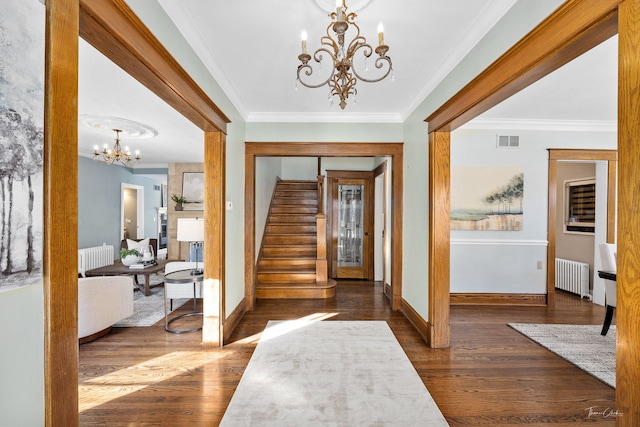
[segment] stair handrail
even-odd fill
[[[318,175],[318,214],[316,215],[317,245],[316,274],[316,283],[326,283],[328,279],[327,244],[327,235],[326,216],[324,212],[324,206],[323,202],[324,198],[324,175]]]

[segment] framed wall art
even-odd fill
[[[183,172],[183,180],[182,195],[187,201],[183,205],[184,210],[204,210],[204,172]]]
[[[505,167],[453,167],[451,175],[451,230],[481,230],[514,231],[522,230],[523,222],[523,203],[524,181],[523,170],[519,168]]]

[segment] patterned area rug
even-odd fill
[[[221,427],[258,426],[296,427],[321,426],[447,426],[448,424],[387,324],[383,321],[319,321],[297,320],[282,322],[270,321],[262,335],[221,422]]]
[[[126,318],[113,325],[115,327],[146,327],[151,326],[164,319],[164,290],[163,286],[158,286],[150,288],[151,295],[146,297],[137,288],[134,292],[134,311],[133,315]],[[189,299],[173,300],[173,310],[175,310],[183,305]],[[149,282],[153,285],[154,281]]]
[[[615,373],[616,357],[615,353],[616,343],[616,325],[611,326],[606,336],[599,335],[603,325],[576,325],[554,324],[528,324],[510,323],[509,326],[561,357],[612,387],[615,388]]]

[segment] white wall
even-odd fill
[[[519,0],[467,55],[464,59],[441,80],[428,82],[432,89],[410,114],[403,124],[404,158],[404,217],[403,262],[403,297],[424,319],[428,319],[428,222],[428,127],[424,120],[451,97],[518,41],[561,4],[564,0],[548,0],[534,1]]]
[[[244,295],[244,158],[245,122],[241,115],[194,51],[174,25],[161,4],[170,7],[172,2],[139,0],[126,0],[129,6],[187,72],[231,121],[227,128],[226,198],[234,203],[234,210],[226,212],[226,244],[225,248],[226,266],[225,271],[226,287],[225,304],[228,315],[240,302]]]
[[[226,200],[232,202],[232,211],[227,210],[225,218],[226,235],[225,244],[225,286],[226,294],[225,307],[227,316],[236,308],[244,296],[244,197],[244,122],[240,121],[228,125],[228,132],[226,148]]]
[[[612,132],[591,132],[508,130],[485,130],[461,129],[452,133],[451,166],[519,167],[524,170],[523,227],[522,231],[477,231],[451,230],[451,292],[514,293],[546,294],[547,217],[548,179],[548,148],[589,148],[616,149],[616,134]],[[498,133],[502,135],[520,135],[520,149],[496,149],[496,137]],[[541,260],[543,265],[541,271],[536,266]]]
[[[270,205],[277,178],[282,176],[282,159],[275,157],[256,157],[255,179],[256,183],[255,192],[255,255],[254,265],[257,260],[263,236]]]
[[[44,424],[44,314],[43,287],[40,283],[0,293],[0,323],[3,327],[0,335],[2,342],[0,349],[0,426],[38,426]]]
[[[318,171],[318,159],[315,157],[282,157],[282,174],[281,178],[284,180],[304,180],[317,181]]]

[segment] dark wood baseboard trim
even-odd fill
[[[505,305],[528,306],[547,306],[547,296],[543,294],[512,294],[490,293],[451,293],[450,298],[451,305]]]
[[[112,328],[111,326],[108,327],[91,335],[78,339],[79,345],[87,343],[95,340],[104,336],[110,332],[111,332]]]
[[[227,343],[231,335],[243,317],[247,310],[246,308],[247,304],[246,299],[244,296],[237,306],[225,320],[223,326],[223,343]]]
[[[391,286],[387,283],[385,281],[383,288],[383,292],[386,297],[391,301],[392,297],[392,290]]]
[[[403,314],[416,329],[426,343],[430,346],[430,326],[405,299],[402,299],[401,304],[401,311]]]

